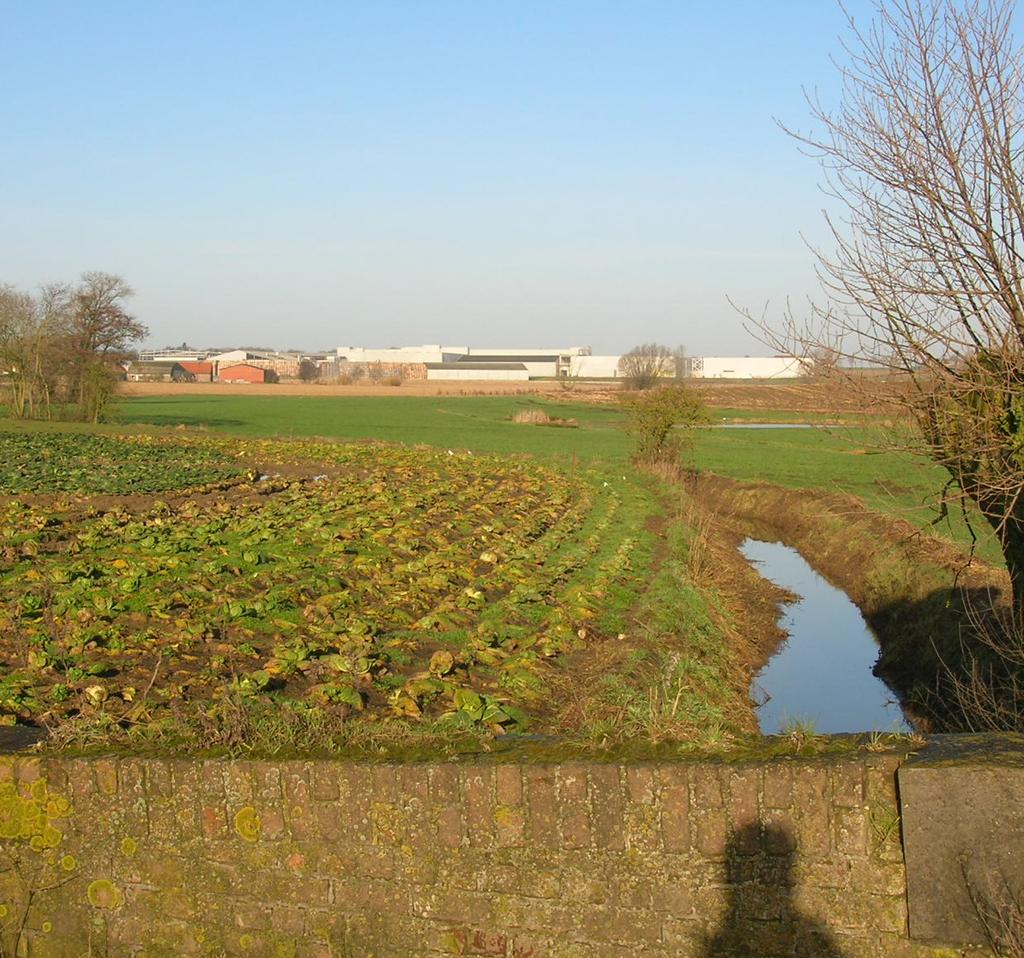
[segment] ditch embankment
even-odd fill
[[[958,667],[963,655],[964,625],[969,621],[968,610],[984,608],[1008,593],[1007,575],[900,520],[871,511],[853,496],[784,488],[765,483],[743,482],[704,472],[695,481],[693,494],[702,507],[714,516],[717,528],[736,547],[746,536],[778,541],[797,550],[818,572],[853,599],[879,640],[881,651],[875,671],[900,698],[909,718],[924,730],[942,730],[949,718],[935,692],[948,667]],[[753,613],[756,619],[762,614],[758,600]]]

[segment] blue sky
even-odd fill
[[[132,308],[151,329],[150,343],[255,344],[301,348],[434,342],[529,346],[591,344],[596,352],[617,352],[651,339],[699,353],[765,353],[745,331],[725,297],[779,313],[787,296],[798,302],[814,290],[812,260],[799,235],[823,239],[818,169],[774,123],[809,126],[803,85],[833,96],[842,14],[830,0],[621,2],[597,0],[375,0],[371,2],[61,2],[6,0],[0,4],[0,281],[27,287],[97,269],[120,273],[138,290]],[[868,0],[850,6],[867,16]]]

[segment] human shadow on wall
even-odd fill
[[[801,958],[845,958],[827,928],[819,920],[801,914],[793,901],[795,845],[791,832],[776,826],[761,827],[755,821],[731,835],[726,848],[725,877],[727,885],[727,911],[720,928],[714,936],[704,940],[700,958],[768,958],[772,956],[797,956]]]

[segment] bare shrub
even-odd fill
[[[967,597],[964,604],[965,622],[956,661],[943,661],[937,696],[943,726],[970,732],[1024,731],[1024,682],[1021,677],[1024,660],[1024,621],[1018,606],[999,601],[997,593],[986,592],[981,599]]]

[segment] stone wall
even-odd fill
[[[341,762],[0,757],[0,924],[5,956],[144,956],[230,955],[316,958],[465,955],[535,958],[734,955],[893,956],[949,955],[907,939],[906,885],[895,784],[896,756],[867,753],[827,761],[785,760],[756,764],[358,764]]]

